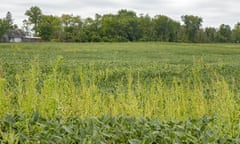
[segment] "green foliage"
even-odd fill
[[[41,20],[38,25],[37,32],[38,32],[40,37],[42,37],[43,40],[49,40],[47,41],[54,39],[60,39],[59,35],[61,32],[61,23],[59,18],[55,16],[49,15],[50,16],[44,15],[41,18]]]
[[[213,42],[211,43],[217,42],[217,30],[215,28],[211,27],[207,27],[206,29],[205,27],[206,38],[207,42]]]
[[[139,34],[140,36],[139,41],[152,41],[153,39],[154,32],[153,27],[152,18],[148,15],[141,15],[139,18],[139,32],[140,30]]]
[[[0,44],[0,139],[2,143],[46,143],[52,141],[61,143],[88,142],[97,143],[101,142],[110,143],[156,143],[160,142],[165,143],[238,143],[240,130],[239,123],[240,112],[239,95],[239,68],[240,52],[237,44],[187,44],[165,43],[86,43],[82,44],[70,43],[25,43],[18,44]]]
[[[123,9],[119,10],[116,14],[103,14],[105,15],[95,14],[95,18],[90,18],[90,17],[83,19],[77,15],[62,14],[62,16],[45,15],[38,6],[33,6],[24,13],[28,18],[27,20],[23,20],[23,28],[27,36],[31,36],[30,27],[36,36],[40,36],[43,40],[47,41],[78,42],[121,42],[150,41],[173,42],[209,43],[213,43],[218,42],[223,43],[239,43],[240,40],[239,35],[239,24],[238,22],[232,30],[229,25],[221,24],[219,28],[215,28],[211,27],[201,28],[203,20],[201,17],[192,15],[185,15],[181,16],[182,24],[178,21],[172,19],[167,16],[159,15],[152,17],[143,14],[137,15],[134,11]],[[17,29],[17,25],[13,23],[12,15],[8,11],[6,18],[0,19],[0,39],[5,40],[1,37],[10,29]]]
[[[107,37],[103,40],[105,40],[106,38],[110,40],[107,41],[135,41],[139,40],[139,35],[140,37],[139,30],[138,19],[135,12],[131,11],[124,10],[120,10],[117,15],[104,15],[102,18],[102,25],[100,28],[102,29],[102,33],[103,37]]]
[[[177,22],[166,16],[160,15],[159,16],[155,16],[155,18],[153,20],[153,28],[156,36],[156,40],[160,41],[171,42],[176,42],[177,40],[177,33],[180,27],[180,23]]]
[[[7,12],[6,16],[6,20],[10,29],[13,29],[13,21],[11,12]]]
[[[34,25],[32,30],[36,31],[35,32],[35,35],[37,35],[37,32],[38,26],[41,20],[42,14],[42,13],[41,9],[37,6],[32,6],[30,9],[25,12],[25,15],[28,16],[28,21],[32,24]]]
[[[0,41],[2,37],[9,29],[10,28],[7,20],[5,19],[0,19]]]
[[[232,34],[231,27],[228,25],[223,24],[221,25],[220,26],[218,33],[218,42],[231,42],[232,40]]]
[[[60,17],[56,16],[43,14],[40,8],[36,6],[33,6],[24,13],[29,18],[23,21],[23,28],[27,35],[31,36],[30,28],[32,27],[32,30],[35,34],[35,36],[40,36],[43,40],[48,41],[77,42],[121,42],[150,41],[173,42],[185,42],[202,43],[225,42],[239,42],[239,34],[237,24],[233,30],[231,30],[230,26],[222,24],[219,28],[201,28],[203,21],[201,17],[190,15],[183,15],[181,18],[184,24],[183,25],[179,22],[163,15],[157,15],[153,17],[141,14],[138,16],[134,11],[123,9],[119,10],[116,14],[103,14],[105,15],[96,14],[94,19],[90,17],[83,19],[79,16],[64,14]],[[11,12],[7,12],[7,17],[0,21],[0,37],[7,32],[7,28],[4,22],[5,20],[10,28],[16,29],[18,25],[13,25]]]
[[[202,18],[201,18],[197,16],[189,15],[185,15],[181,17],[183,22],[184,22],[184,24],[185,30],[188,35],[188,40],[191,42],[197,42],[196,36],[202,24],[202,20],[203,22]]]
[[[63,29],[64,29],[62,33],[61,40],[66,41],[83,41],[82,38],[81,31],[83,23],[80,17],[78,16],[76,16],[64,14],[64,15],[60,16],[62,17],[60,18],[63,25]]]
[[[41,117],[37,111],[30,118],[23,115],[8,115],[0,120],[0,143],[10,143],[8,142],[16,143],[165,143],[203,143],[239,143],[239,137],[234,138],[226,136],[218,136],[211,125],[213,125],[215,120],[209,117],[205,117],[198,119],[190,119],[186,121],[170,121],[164,122],[154,119],[119,116],[112,117],[107,115],[97,118],[93,117],[84,119],[76,118],[63,119],[59,117],[57,117],[51,120]]]
[[[233,41],[239,43],[240,41],[240,23],[237,23],[234,28],[232,34],[233,32]]]

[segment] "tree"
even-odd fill
[[[36,6],[32,6],[30,9],[25,12],[25,15],[28,16],[28,21],[32,24],[34,25],[32,30],[34,30],[36,36],[38,34],[37,32],[38,30],[38,26],[41,20],[42,14],[42,12],[40,8]]]
[[[80,32],[82,28],[83,22],[81,20],[80,16],[76,16],[65,14],[63,14],[60,19],[61,19],[62,27],[63,25],[63,30],[62,39],[65,41],[81,41],[80,38]]]
[[[153,39],[153,30],[154,32],[153,27],[152,18],[148,15],[141,15],[139,19],[138,17],[139,33],[140,41],[152,41]]]
[[[29,21],[25,20],[23,20],[23,24],[22,28],[27,36],[31,36],[31,34],[30,25],[31,25]]]
[[[233,41],[239,43],[240,41],[240,22],[239,22],[234,26],[233,33]]]
[[[157,15],[153,20],[153,27],[156,39],[156,40],[161,41],[168,41],[169,33],[168,31],[169,27],[168,28],[169,24],[168,26],[169,18],[167,16],[161,15]]]
[[[192,42],[197,42],[196,39],[197,34],[200,29],[200,28],[202,24],[202,20],[203,22],[202,18],[201,18],[197,16],[189,15],[185,15],[181,17],[181,18],[184,23],[185,30],[187,34],[188,38],[189,41]]]
[[[45,40],[49,40],[47,41],[54,39],[58,40],[60,39],[61,27],[61,23],[60,18],[55,16],[49,15],[42,15],[41,21],[39,23],[38,28],[39,36],[40,36]]]
[[[110,14],[103,15],[101,19],[101,36],[104,38],[101,38],[105,41],[138,41],[140,37],[139,21],[135,12],[126,10],[120,10],[116,15]]]
[[[98,42],[103,41],[102,38],[102,16],[98,14],[97,15],[96,13],[95,18],[96,19],[88,18],[85,19],[83,24],[84,28],[82,31],[81,35],[81,39],[85,41],[92,42]]]
[[[139,40],[139,34],[140,36],[139,32],[140,32],[138,23],[138,19],[136,13],[134,11],[130,11],[126,10],[123,9],[123,10],[118,11],[117,18],[116,20],[118,20],[120,25],[119,30],[119,36],[129,41],[135,41]]]
[[[232,40],[232,36],[231,38],[232,34],[231,27],[229,25],[221,24],[218,32],[218,42],[231,42]]]
[[[7,20],[5,19],[0,19],[0,40],[4,34],[9,30],[9,24]]]
[[[8,11],[6,15],[6,20],[8,24],[10,29],[13,29],[14,28],[12,16],[11,12]]]
[[[114,40],[117,36],[118,35],[118,31],[117,27],[120,27],[120,25],[118,21],[117,22],[116,18],[117,20],[116,15],[110,14],[106,14],[102,16],[102,23],[101,30],[103,37],[103,41],[114,41]]]
[[[208,39],[207,35],[205,31],[205,29],[200,29],[199,31],[198,29],[197,35],[195,41],[199,43],[204,43],[209,42]]]
[[[157,40],[161,41],[170,42],[177,41],[177,33],[179,29],[180,25],[181,24],[177,22],[166,16],[162,15],[157,15],[159,16],[155,16],[155,18],[153,20],[153,28],[155,33],[156,39]]]
[[[177,42],[189,42],[188,38],[188,34],[187,34],[184,26],[182,25],[180,25],[180,26],[177,33]]]
[[[94,39],[95,39],[97,33],[94,19],[93,19],[89,17],[85,19],[83,23],[83,24],[82,39],[81,37],[82,41],[87,42],[92,42],[93,40]]]
[[[102,38],[102,30],[101,32],[102,26],[102,16],[99,14],[95,14],[95,19],[93,23],[93,26],[94,32],[91,37],[91,40],[94,42],[98,42],[103,41]]]
[[[205,30],[206,39],[207,41],[205,42],[210,42],[211,43],[216,42],[217,35],[217,31],[216,28],[210,27],[206,27]]]

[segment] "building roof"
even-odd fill
[[[20,29],[15,29],[17,30],[9,30],[8,34],[7,32],[8,37],[15,38],[21,38],[25,37],[25,35],[24,31]]]

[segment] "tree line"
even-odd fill
[[[34,32],[34,36],[42,37],[41,38],[46,41],[80,42],[115,42],[138,41],[151,41],[174,42],[182,42],[205,43],[228,42],[228,43],[235,42],[240,42],[240,21],[232,29],[229,25],[221,24],[218,28],[210,27],[202,28],[203,19],[201,17],[192,15],[186,15],[180,16],[183,24],[165,15],[157,15],[153,17],[142,14],[138,16],[134,11],[123,9],[118,11],[117,14],[106,14],[102,15],[96,14],[94,18],[89,18],[83,19],[79,16],[64,14],[60,16],[48,15],[43,14],[41,8],[34,6],[24,12],[28,19],[23,20],[23,29],[27,35],[32,32]],[[0,37],[10,29],[15,29],[18,27],[13,24],[11,13],[7,12],[6,18],[0,19]]]

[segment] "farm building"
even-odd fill
[[[5,33],[1,39],[0,37],[0,42],[11,42],[15,43],[20,42],[40,42],[42,41],[41,37],[38,37],[26,36],[26,34],[23,30],[19,29],[15,29],[17,30],[9,30],[6,34]]]
[[[22,42],[24,39],[25,35],[24,31],[20,29],[15,29],[17,30],[9,30],[6,34],[5,33],[1,39],[2,42]]]
[[[23,42],[42,42],[42,41],[41,37],[33,37],[27,36],[23,38]]]

